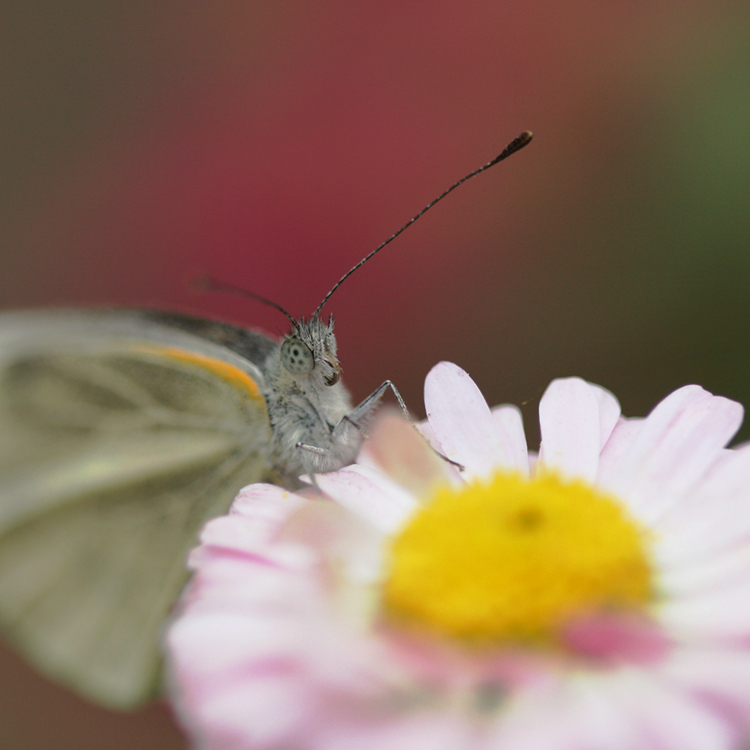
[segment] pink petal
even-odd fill
[[[383,532],[369,522],[327,498],[309,499],[305,505],[296,511],[279,534],[279,539],[307,549],[315,549],[321,560],[336,560],[337,578],[345,577],[352,584],[370,587],[380,579],[383,563]]]
[[[611,477],[607,488],[628,502],[632,509],[643,519],[651,523],[700,479],[738,428],[742,418],[742,409],[739,404],[710,394],[697,386],[687,386],[673,393],[661,402],[644,421],[639,431]]]
[[[255,661],[276,658],[283,654],[286,658],[301,651],[305,642],[300,638],[302,626],[289,617],[248,617],[246,613],[212,611],[211,613],[193,613],[176,621],[167,636],[167,645],[173,657],[173,665],[180,675],[181,680],[195,683],[199,688],[207,686],[213,676],[217,676],[223,681],[237,673],[242,679],[249,674]]]
[[[593,483],[597,475],[600,451],[616,422],[619,409],[612,397],[600,388],[587,383],[579,378],[568,378],[553,381],[547,389],[540,402],[539,410],[542,441],[539,460],[547,468],[555,469],[565,476],[585,479]]]
[[[241,489],[230,510],[229,515],[216,518],[209,522],[202,531],[200,539],[203,547],[220,547],[238,552],[256,551],[261,543],[270,541],[280,526],[306,500],[274,485],[256,484]],[[200,548],[191,553],[191,564],[195,565],[205,553],[205,549]]]
[[[418,506],[414,497],[380,473],[356,465],[332,473],[317,475],[316,480],[321,490],[343,506],[385,533],[391,533],[399,529]]]
[[[491,409],[492,417],[499,432],[504,448],[504,453],[508,456],[510,464],[508,468],[528,475],[530,470],[528,451],[521,412],[515,405],[502,405]]]
[[[238,612],[255,614],[271,607],[278,607],[286,602],[295,601],[295,606],[301,606],[319,593],[309,579],[316,570],[318,560],[314,550],[296,545],[273,545],[268,552],[269,562],[264,555],[245,556],[213,554],[208,550],[182,602],[186,612]],[[289,559],[297,553],[297,560]],[[248,580],[252,580],[252,587],[247,585]],[[290,551],[292,555],[285,555],[285,551]]]
[[[463,477],[463,471],[457,467],[441,458],[444,468],[445,479],[451,485],[459,488],[465,486],[465,480]],[[445,454],[443,449],[432,428],[427,420],[417,423],[418,429],[428,442],[441,456]]]
[[[269,545],[271,530],[265,522],[238,516],[224,516],[213,519],[205,526],[201,535],[202,546],[191,553],[190,563],[193,567],[204,564],[212,558],[217,558],[222,552],[235,554],[239,553],[257,560],[265,560],[268,564],[298,567],[306,565],[310,559],[310,551],[297,546]]]
[[[240,490],[230,509],[230,514],[237,514],[249,518],[267,521],[272,524],[282,520],[292,511],[301,505],[305,501],[294,494],[275,485],[263,484],[254,484],[245,487]]]
[[[387,413],[380,416],[369,431],[370,435],[358,459],[358,464],[381,470],[388,476],[408,491],[417,496],[427,494],[436,484],[447,481],[447,472],[450,465],[442,459],[432,450],[426,437],[422,437],[401,414]]]
[[[489,408],[477,386],[463,370],[452,363],[441,362],[430,371],[425,382],[425,403],[428,421],[443,453],[449,458],[463,465],[465,469],[462,475],[467,480],[474,478],[488,478],[496,468],[513,468],[513,461],[507,452]]]
[[[624,613],[600,613],[569,622],[563,629],[564,643],[576,653],[594,658],[601,663],[612,665],[619,663],[636,664],[651,664],[659,661],[670,651],[671,643],[662,630],[657,624],[644,618]]]

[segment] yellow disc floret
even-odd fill
[[[553,643],[560,626],[571,618],[604,610],[641,608],[651,600],[653,584],[645,533],[618,500],[581,481],[569,482],[550,474],[531,479],[518,475],[498,474],[490,482],[469,484],[464,489],[442,488],[423,506],[394,539],[383,593],[385,609],[392,619],[479,644],[510,642]]]

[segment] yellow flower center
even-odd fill
[[[394,620],[479,644],[496,644],[506,641],[541,644],[554,642],[561,626],[570,618],[604,610],[641,608],[653,598],[652,570],[646,553],[646,535],[617,500],[580,481],[569,482],[548,474],[530,480],[519,475],[498,474],[489,482],[471,484],[462,489],[441,488],[408,523],[393,541],[391,558],[383,593],[385,609]]]

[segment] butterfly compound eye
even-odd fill
[[[294,375],[305,375],[310,373],[314,367],[314,359],[312,351],[301,340],[294,338],[290,338],[285,340],[282,345],[280,354],[283,367],[290,373]]]

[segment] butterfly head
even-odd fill
[[[292,332],[287,336],[282,344],[280,353],[281,365],[289,374],[296,378],[320,378],[325,385],[331,386],[339,381],[341,369],[337,356],[337,342],[333,332],[334,324],[332,315],[326,323],[316,315],[309,320],[301,319],[295,322]]]

